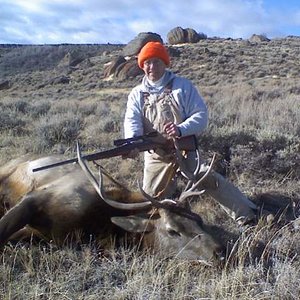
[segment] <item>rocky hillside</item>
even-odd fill
[[[204,194],[193,203],[193,210],[199,213],[205,222],[221,230],[217,237],[237,248],[229,255],[234,264],[228,263],[222,270],[208,267],[197,262],[187,262],[163,258],[126,249],[100,251],[91,243],[74,248],[58,249],[52,244],[46,246],[42,243],[35,248],[25,244],[9,245],[1,252],[0,299],[38,299],[99,299],[99,295],[106,299],[299,299],[299,220],[287,227],[283,214],[277,215],[277,223],[272,225],[261,222],[254,228],[246,228],[242,231],[215,201]],[[209,160],[215,152],[219,161],[213,167],[231,181],[253,201],[258,202],[263,198],[271,203],[266,209],[271,211],[285,204],[292,204],[287,213],[293,218],[300,216],[300,61],[300,37],[288,37],[283,39],[265,40],[256,39],[242,40],[203,38],[194,43],[169,44],[168,48],[171,55],[171,68],[177,73],[190,79],[196,84],[208,107],[210,115],[210,127],[198,138],[203,159]],[[128,56],[126,45],[55,45],[31,46],[1,45],[0,53],[0,164],[25,153],[32,154],[62,153],[67,158],[75,156],[75,143],[78,139],[84,153],[112,147],[114,139],[122,137],[122,126],[127,97],[131,88],[141,80],[142,74],[137,67],[134,55]],[[137,181],[142,175],[142,157],[133,161],[117,158],[101,161],[105,169],[117,179],[133,189],[137,189]],[[240,236],[237,244],[233,244],[232,232]]]
[[[171,68],[177,73],[188,77],[201,87],[212,86],[219,84],[231,83],[245,81],[253,82],[264,79],[284,79],[289,82],[299,78],[299,57],[300,37],[289,37],[282,39],[275,39],[268,42],[252,42],[248,40],[216,39],[204,39],[196,43],[172,45],[168,46],[172,59]],[[10,91],[21,88],[20,84],[27,88],[29,87],[36,88],[43,84],[47,85],[47,81],[64,75],[69,78],[68,86],[73,88],[76,83],[82,83],[77,87],[84,88],[84,84],[94,84],[100,88],[103,79],[105,64],[123,55],[124,45],[62,45],[26,46],[10,45],[0,45],[0,78],[1,90],[5,89],[4,81],[10,81],[6,88],[10,87]],[[132,78],[122,78],[122,85],[132,86]],[[119,86],[120,82],[111,81],[109,86]],[[91,75],[85,77],[85,73]]]
[[[300,71],[300,37],[288,37],[267,41],[234,39],[202,39],[195,43],[167,45],[171,56],[171,67],[175,72],[192,80],[198,87],[210,110],[210,125],[207,131],[199,141],[205,156],[210,156],[211,151],[217,152],[226,159],[225,166],[230,163],[231,173],[235,172],[246,187],[262,185],[262,189],[266,188],[264,181],[269,178],[284,182],[288,179],[298,181],[300,176],[299,140],[300,132],[300,89],[299,85]],[[142,79],[142,72],[136,68],[135,56],[129,58],[123,54],[126,45],[56,45],[32,46],[2,45],[0,49],[0,92],[2,112],[0,119],[2,162],[20,153],[31,152],[65,152],[73,144],[75,139],[80,138],[87,149],[91,150],[100,145],[107,148],[112,145],[112,138],[122,136],[122,122],[128,91]],[[62,127],[49,138],[49,131],[62,113],[62,119],[68,118],[71,129],[67,131],[65,123],[61,120]],[[120,66],[112,70],[112,64],[121,60],[130,61],[131,65],[120,75]],[[298,193],[300,188],[293,187]],[[71,110],[74,116],[70,116]]]

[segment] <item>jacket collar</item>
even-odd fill
[[[162,78],[162,82],[157,85],[152,83],[152,85],[149,81],[147,77],[148,76],[144,76],[142,82],[142,89],[145,91],[151,93],[149,94],[161,93],[172,79],[175,77],[174,73],[168,70],[166,70]]]

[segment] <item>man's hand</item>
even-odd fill
[[[139,154],[139,149],[135,148],[136,149],[133,149],[128,153],[124,155],[122,155],[122,159],[129,159],[127,158],[133,159],[137,158],[137,157]]]
[[[163,128],[164,132],[170,137],[173,138],[180,137],[181,135],[181,133],[179,129],[176,124],[173,123],[173,122],[169,122],[165,124]]]

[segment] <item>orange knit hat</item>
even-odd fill
[[[140,68],[143,68],[144,62],[146,60],[152,58],[158,58],[162,60],[167,66],[170,64],[170,60],[169,55],[166,48],[159,42],[147,42],[140,51],[138,55],[138,64]]]

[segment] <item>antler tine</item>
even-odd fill
[[[191,188],[191,187],[194,183],[197,178],[198,173],[199,174],[201,166],[200,152],[198,148],[196,151],[196,158],[197,164],[195,169],[193,173],[191,178],[189,178],[187,179],[189,179],[185,189],[185,191]],[[181,173],[182,174],[183,174],[182,170]],[[187,178],[186,176],[185,177]]]
[[[178,203],[172,200],[168,199],[166,199],[159,201],[147,194],[142,188],[139,182],[139,186],[142,193],[152,204],[155,208],[160,209],[164,209],[168,211],[176,214],[183,217],[197,222],[202,224],[203,222],[200,216],[194,213],[188,209],[179,205],[178,204]]]
[[[138,185],[140,190],[142,194],[147,200],[151,202],[152,205],[156,208],[163,208],[161,202],[157,200],[156,199],[145,192],[142,187],[140,181],[138,181]]]
[[[204,181],[211,171],[215,161],[216,157],[216,153],[214,153],[210,164],[209,167],[206,172],[194,185],[195,186],[191,188],[193,189],[199,185],[200,183]]]
[[[196,156],[197,164],[195,169],[193,173],[195,177],[199,172],[201,167],[200,151],[198,147],[196,150]]]
[[[204,194],[205,190],[195,191],[195,190],[207,177],[211,171],[214,163],[215,162],[216,154],[214,153],[210,164],[207,170],[203,176],[196,182],[191,185],[187,190],[187,188],[183,191],[178,200],[178,202],[182,202],[187,198],[191,196]]]
[[[175,148],[177,161],[179,166],[180,172],[185,178],[192,182],[195,181],[197,175],[199,171],[201,166],[200,159],[200,154],[199,149],[196,149],[196,156],[197,164],[195,170],[192,172],[189,171],[183,162],[183,156],[179,148],[178,141],[175,137],[173,140]]]
[[[88,167],[84,161],[82,160],[80,146],[79,147],[79,143],[77,140],[77,156],[78,162],[81,168],[84,172],[87,177],[97,192],[102,199],[103,199],[103,196],[101,190],[97,181],[93,174]]]
[[[103,178],[101,170],[101,167],[99,167],[99,184],[97,181],[95,177],[84,161],[81,156],[81,153],[78,141],[77,143],[77,154],[78,162],[81,168],[102,200],[111,206],[118,209],[125,210],[143,209],[151,205],[151,201],[147,201],[138,203],[123,203],[113,200],[107,198],[103,190]]]

